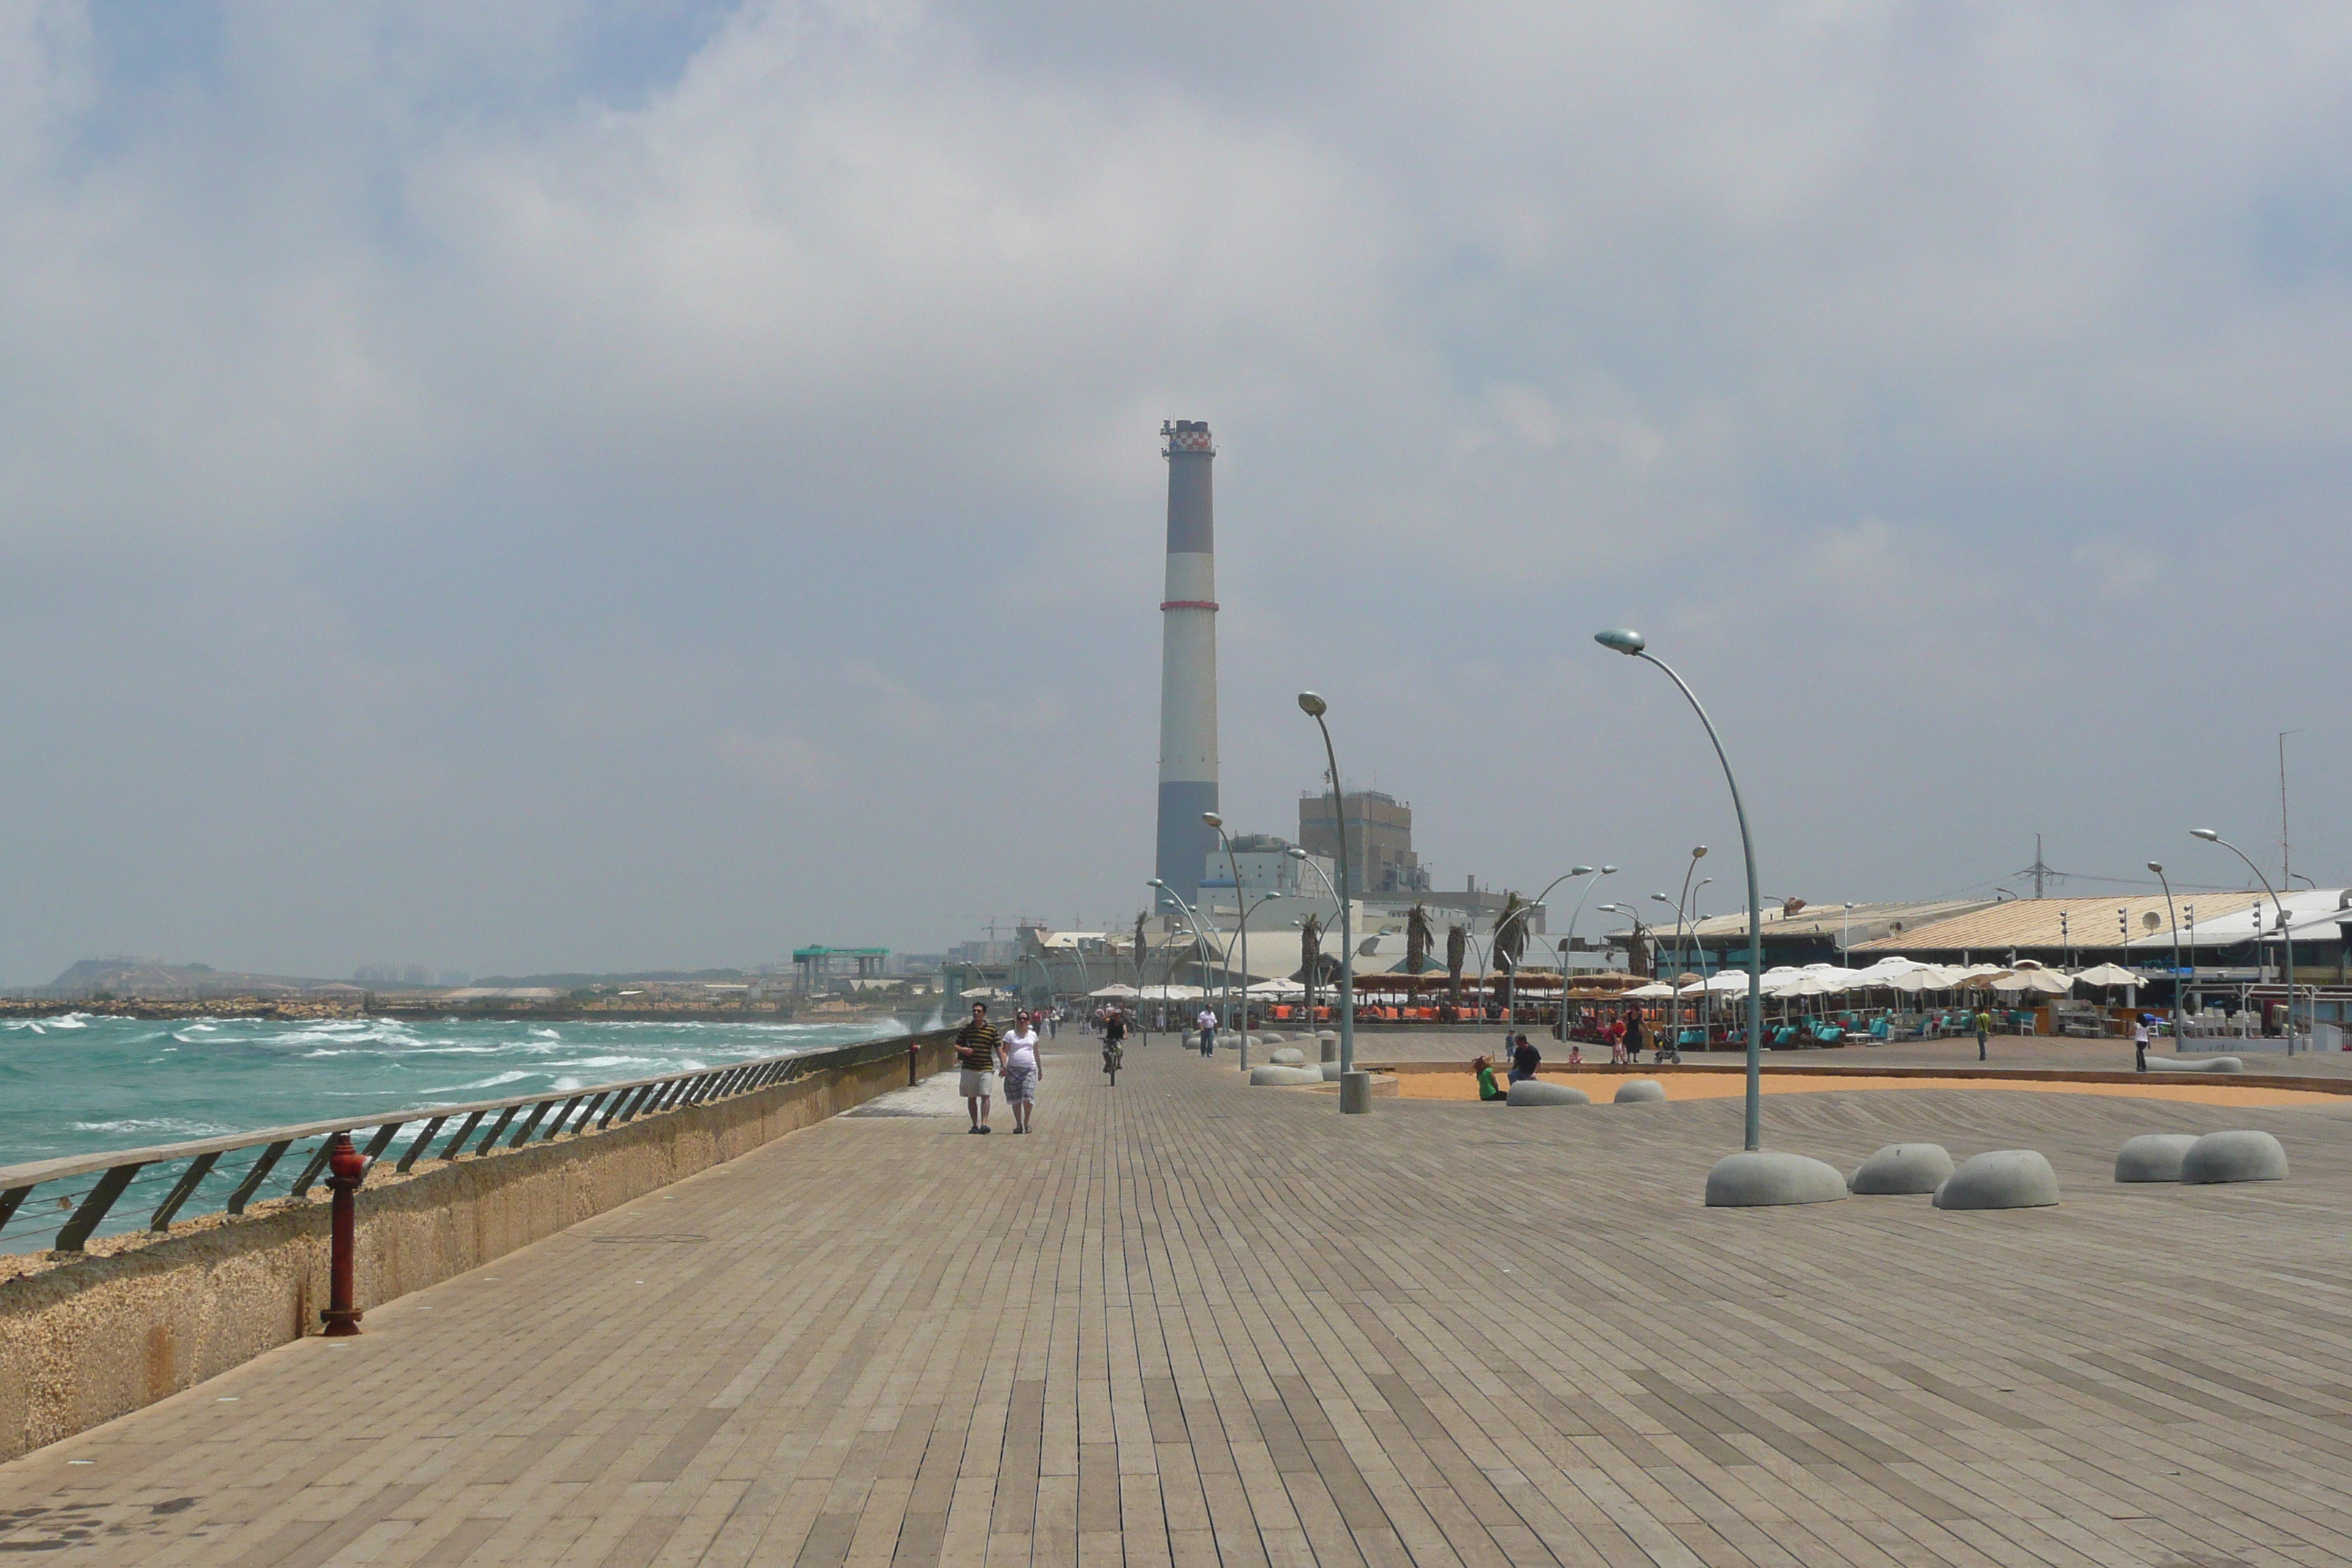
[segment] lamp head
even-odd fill
[[[1600,874],[1604,875],[1614,874],[1619,868],[1610,864],[1603,864],[1600,869]]]
[[[1615,628],[1596,633],[1594,638],[1601,646],[1628,656],[1640,654],[1645,647],[1645,639],[1642,634],[1629,628]]]
[[[1303,848],[1297,846],[1286,847],[1285,853],[1291,858],[1295,860],[1304,861],[1307,858],[1307,853]]]
[[[1211,811],[1202,813],[1202,820],[1208,826],[1213,828],[1221,829],[1223,826],[1223,819],[1220,814]]]
[[[2165,868],[2162,863],[2152,860],[2147,863],[2147,868],[2160,876],[2164,873]]]
[[[1708,847],[1704,845],[1695,846],[1692,851],[1692,858],[1696,859],[1704,858],[1708,852]]]
[[[1298,694],[1297,700],[1300,710],[1309,716],[1320,718],[1328,712],[1328,704],[1320,695],[1312,691],[1303,691]]]
[[[1590,866],[1580,865],[1572,868],[1570,876],[1580,876],[1591,874],[1595,868]]]
[[[2210,842],[2220,842],[2220,837],[2217,830],[2207,828],[2196,828],[2191,830],[2193,837]]]
[[[1164,891],[1167,886],[1162,879],[1155,878],[1149,879],[1147,885]]]
[[[1653,900],[1670,905],[1675,901],[1666,898],[1663,893],[1654,892],[1650,897]]]

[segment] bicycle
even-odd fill
[[[1105,1042],[1101,1055],[1103,1070],[1108,1075],[1111,1085],[1115,1087],[1118,1071],[1123,1060],[1123,1050],[1117,1042]]]

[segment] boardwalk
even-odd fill
[[[856,1114],[817,1127],[371,1316],[362,1340],[302,1342],[161,1405],[0,1468],[0,1547],[53,1564],[778,1564],[799,1568],[1544,1568],[1549,1564],[2315,1564],[2352,1561],[2352,1167],[2346,1110],[2242,1111],[2061,1095],[1922,1090],[1790,1096],[1767,1106],[1769,1142],[1847,1163],[1896,1138],[2049,1152],[2067,1190],[2059,1210],[1945,1215],[1911,1198],[1759,1213],[1706,1211],[1695,1202],[1707,1163],[1738,1142],[1738,1101],[1550,1111],[1393,1100],[1356,1120],[1314,1091],[1245,1089],[1231,1068],[1154,1045],[1108,1089],[1083,1056],[1056,1058],[1035,1137],[964,1135],[960,1116]],[[2257,1189],[2115,1188],[2107,1165],[2132,1131],[2268,1126],[2288,1143],[2295,1178]]]

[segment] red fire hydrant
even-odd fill
[[[337,1131],[330,1142],[328,1186],[331,1189],[330,1305],[321,1310],[324,1337],[346,1337],[360,1334],[362,1313],[353,1304],[356,1215],[356,1194],[363,1179],[368,1162],[355,1148],[347,1131]]]

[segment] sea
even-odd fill
[[[814,1049],[908,1032],[891,1019],[826,1025],[675,1022],[400,1022],[373,1019],[303,1021],[226,1018],[161,1022],[91,1014],[0,1021],[0,1166],[352,1116],[355,1122],[414,1109],[577,1089]],[[0,1235],[0,1252],[23,1250],[29,1211]],[[100,1234],[126,1229],[137,1206],[132,1194]],[[218,1204],[198,1202],[184,1212],[193,1215]],[[170,1172],[142,1173],[150,1184]]]

